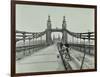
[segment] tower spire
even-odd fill
[[[48,22],[51,22],[50,15],[48,15]]]
[[[51,22],[50,15],[48,15],[47,25],[47,29],[51,29]]]
[[[63,16],[63,20],[62,27],[63,32],[62,39],[63,43],[67,43],[68,39],[66,29],[66,20],[65,16]]]
[[[46,36],[46,41],[49,46],[52,42],[51,35],[51,22],[50,15],[48,15],[47,23]]]
[[[67,21],[66,20],[64,15],[63,18],[63,22]]]
[[[62,29],[66,29],[66,19],[64,15],[63,18]]]

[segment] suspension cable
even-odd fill
[[[84,62],[86,53],[85,46],[85,45],[84,46],[84,53],[83,58],[81,64],[80,69],[82,69]],[[85,44],[85,39],[84,40],[84,44]]]

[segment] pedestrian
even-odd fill
[[[68,43],[66,43],[64,44],[66,48],[66,53],[67,51],[65,58],[67,58],[67,54],[68,56],[71,61],[71,57],[69,52],[69,48],[70,48]]]
[[[63,44],[62,43],[61,41],[59,47],[60,45],[60,49],[62,49]]]
[[[58,53],[57,58],[59,58],[59,54]]]

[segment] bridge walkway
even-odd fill
[[[16,72],[18,73],[33,72],[37,72],[52,71],[64,71],[65,69],[62,63],[62,61],[60,57],[58,60],[57,55],[59,55],[59,53],[57,49],[56,44],[55,44],[53,45],[52,45],[46,48],[42,49],[35,53],[29,56],[25,57],[22,59],[16,61]]]
[[[73,70],[80,70],[81,65],[84,54],[84,52],[77,51],[77,50],[72,49],[70,50],[70,54],[72,58],[71,62],[70,60],[69,63]],[[94,63],[95,59],[94,61],[95,57],[96,56],[87,54],[85,56],[84,63],[82,69],[94,69],[95,67],[94,68],[95,61]]]
[[[57,48],[56,44],[55,44],[53,45],[52,45],[46,48],[42,49],[35,53],[29,56],[25,57],[22,59],[16,61],[16,72],[18,73],[33,72],[38,72],[53,71],[62,71],[66,70],[62,61],[61,56],[58,58],[57,59],[57,55],[61,55],[60,54]],[[73,71],[74,70],[80,70],[81,65],[84,53],[73,49],[71,47],[70,53],[71,57],[71,61],[66,59],[64,59],[65,61],[69,63]],[[90,55],[86,54],[83,66],[82,70],[83,69],[94,69],[94,60],[95,62],[94,58],[94,55]]]

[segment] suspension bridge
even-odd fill
[[[75,70],[86,69],[90,68],[90,69],[94,68],[94,53],[95,55],[94,47],[94,43],[90,43],[93,42],[94,42],[95,38],[94,32],[88,32],[79,33],[73,32],[67,29],[67,25],[66,20],[64,15],[63,17],[62,28],[52,28],[52,26],[50,16],[48,16],[47,25],[47,29],[41,32],[29,32],[16,30],[16,71],[17,73],[34,72],[54,71],[64,71]],[[60,49],[59,51],[59,46],[56,44],[60,41],[63,41],[61,42],[69,44],[70,48],[69,52],[71,56],[71,60],[65,58],[66,54],[65,53],[61,53]],[[60,32],[62,33],[62,37],[56,39],[56,43],[52,38],[51,33],[53,33],[54,32]],[[21,41],[22,43],[22,45],[21,46],[17,46],[17,43]],[[45,36],[45,40],[44,41],[43,36]],[[69,35],[71,41],[69,41]],[[57,58],[57,55],[59,55],[59,58]],[[27,43],[29,44],[26,44]]]

